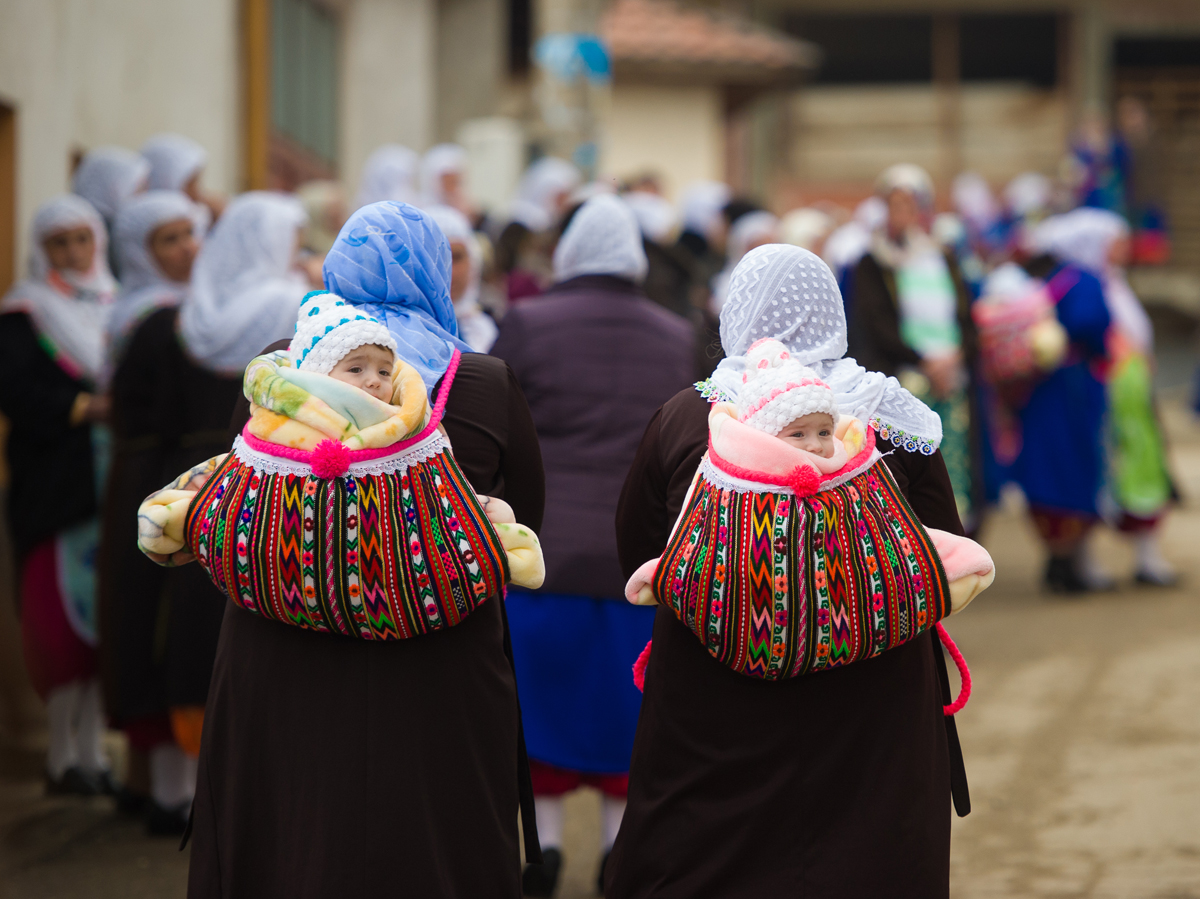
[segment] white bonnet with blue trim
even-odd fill
[[[331,293],[314,292],[307,295],[301,303],[295,333],[287,352],[298,369],[326,375],[351,351],[365,345],[376,345],[390,349],[395,355],[397,345],[388,328],[377,319]]]

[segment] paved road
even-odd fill
[[[996,514],[984,537],[998,563],[999,576],[993,588],[949,627],[970,661],[976,685],[974,697],[959,719],[974,805],[972,816],[953,822],[952,894],[957,899],[1088,897],[1092,899],[1200,899],[1200,429],[1176,406],[1167,410],[1175,467],[1186,500],[1166,526],[1166,554],[1188,573],[1187,584],[1172,590],[1135,589],[1128,583],[1133,561],[1128,547],[1112,534],[1101,534],[1097,544],[1104,561],[1123,579],[1120,591],[1076,601],[1052,598],[1040,593],[1041,553],[1018,507]],[[148,840],[135,823],[115,817],[107,801],[48,800],[40,795],[36,756],[0,752],[0,897],[18,899],[61,897],[183,897],[187,858],[169,841]],[[600,853],[598,798],[586,790],[569,799],[562,899],[592,897]]]

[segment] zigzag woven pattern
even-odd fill
[[[788,494],[741,492],[719,488],[701,476],[657,569],[653,591],[697,636],[713,656],[739,673],[768,680],[792,677],[869,658],[914,638],[946,615],[950,610],[948,581],[932,541],[901,494],[885,465],[879,463],[844,484],[803,498]]]
[[[455,626],[488,598],[500,595],[509,577],[507,557],[474,492],[447,449],[429,459],[388,473],[323,479],[310,475],[256,471],[232,452],[190,504],[184,538],[216,585],[235,603],[257,614],[302,628],[370,640],[399,640]]]

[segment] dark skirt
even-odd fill
[[[779,682],[765,682],[736,673],[711,658],[695,636],[667,610],[659,608],[632,761],[627,812],[606,871],[608,899],[643,897],[755,897],[909,897],[929,899],[948,896],[950,769],[935,642],[928,633],[903,646],[848,667]]]
[[[521,896],[517,824],[518,713],[515,680],[505,652],[500,601],[489,601],[451,630],[402,641],[377,643],[308,632],[226,605],[203,732],[188,893],[190,899],[205,897],[439,897],[473,899]]]

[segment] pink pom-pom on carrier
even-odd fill
[[[332,439],[326,439],[319,443],[312,451],[311,462],[313,473],[316,477],[323,479],[330,479],[340,477],[345,474],[349,467],[351,460],[350,450],[343,444]]]

